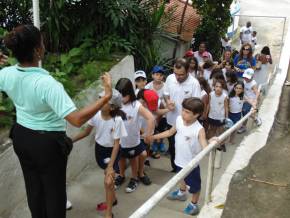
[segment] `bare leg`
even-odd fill
[[[130,162],[132,173],[132,178],[137,179],[138,179],[138,168],[139,156],[138,156],[136,157],[135,157],[131,159],[130,158]]]
[[[125,158],[121,158],[119,161],[119,164],[120,176],[125,177],[126,163],[126,159]]]
[[[139,162],[138,165],[139,163],[138,168],[138,173],[140,177],[143,177],[144,175],[144,163],[146,159],[147,155],[147,152],[145,151],[143,151],[138,157]]]
[[[191,199],[192,203],[197,204],[199,199],[200,193],[201,192],[196,192],[198,193],[193,193],[192,196],[192,201]]]
[[[113,203],[116,199],[116,197],[114,187],[114,176],[106,175],[105,178],[104,182],[106,194],[106,199],[107,209],[105,215],[106,218],[111,218],[112,216],[112,207]]]

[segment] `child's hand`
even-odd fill
[[[106,72],[105,74],[101,76],[102,84],[104,86],[105,94],[111,96],[112,94],[112,79],[109,73]]]
[[[147,144],[151,144],[154,140],[153,135],[148,135],[144,137],[144,142]]]
[[[213,138],[209,139],[208,143],[209,141],[209,144],[216,142],[218,145],[220,142],[218,138],[219,137],[211,137]]]
[[[0,65],[1,65],[5,64],[8,60],[8,57],[1,52],[0,53]]]
[[[174,101],[170,100],[168,100],[167,107],[170,111],[176,110],[175,109],[175,105]]]
[[[113,179],[114,179],[115,173],[114,168],[113,170],[113,166],[108,165],[106,169],[105,170],[105,175],[111,177]]]

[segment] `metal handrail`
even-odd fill
[[[138,218],[145,217],[149,212],[152,208],[156,206],[158,202],[162,200],[170,191],[172,189],[193,170],[206,155],[210,152],[208,171],[206,186],[206,195],[205,199],[206,203],[210,202],[211,200],[212,185],[213,177],[215,152],[215,148],[220,144],[218,143],[225,140],[243,124],[252,114],[257,111],[253,109],[229,129],[223,133],[218,137],[217,136],[217,141],[211,143],[199,153],[196,157],[192,159],[190,163],[186,166],[178,173],[173,177],[162,187],[152,196],[140,207],[128,218]]]

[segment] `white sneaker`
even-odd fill
[[[67,199],[66,206],[66,210],[71,210],[72,208],[72,203],[68,200]]]
[[[261,126],[262,125],[262,121],[261,118],[257,117],[256,116],[255,120],[254,120],[257,126]]]
[[[242,133],[246,132],[246,127],[245,126],[241,126],[239,130],[237,132],[238,134],[242,134]]]

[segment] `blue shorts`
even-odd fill
[[[131,159],[139,155],[144,151],[146,150],[146,146],[145,143],[140,143],[140,144],[134,147],[130,148],[122,148],[122,145],[120,149],[120,154],[122,158],[126,158]]]
[[[96,142],[95,145],[95,155],[96,161],[100,168],[104,169],[104,170],[106,169],[111,157],[112,152],[113,148],[114,147],[106,147],[102,146]],[[120,152],[119,152],[115,161],[113,167],[116,172],[119,172],[119,169],[118,162],[120,158]]]
[[[242,112],[237,113],[233,113],[229,112],[229,119],[231,119],[232,120],[234,124],[238,122],[241,118],[242,116]]]
[[[244,116],[248,113],[249,113],[252,107],[251,104],[247,103],[249,102],[244,102],[242,110],[243,117]]]
[[[187,186],[188,185],[190,187],[189,192],[193,194],[196,193],[200,192],[201,188],[201,182],[200,171],[200,167],[198,166],[192,170],[187,176],[184,180]],[[178,166],[176,166],[177,172],[178,172],[183,169],[182,168]]]

